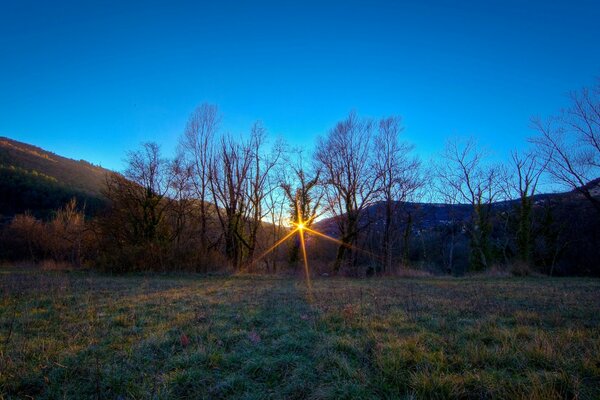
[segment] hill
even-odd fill
[[[101,192],[107,170],[89,163],[83,160],[78,161],[60,156],[35,146],[20,142],[4,137],[0,137],[0,216],[6,218],[18,213],[22,213],[28,211],[37,217],[46,218],[55,210],[75,196],[79,204],[85,204],[85,211],[89,216],[96,213],[106,204]]]
[[[533,262],[545,273],[565,275],[587,275],[600,276],[597,260],[600,258],[600,229],[598,223],[598,214],[592,204],[577,191],[539,194],[534,197],[532,234],[533,238]],[[472,214],[472,207],[462,204],[441,204],[401,202],[395,204],[393,220],[395,228],[394,246],[395,258],[402,257],[405,250],[410,262],[425,264],[429,267],[445,266],[445,270],[460,275],[466,271],[470,257],[469,237],[465,227]],[[518,225],[516,218],[517,200],[495,202],[491,205],[492,227],[490,243],[493,256],[501,262],[515,256],[517,250],[515,235]],[[363,245],[375,251],[379,248],[383,236],[385,204],[379,202],[371,205],[364,210],[360,222],[363,227]],[[315,222],[314,229],[336,238],[340,238],[336,218],[332,217]],[[594,195],[598,193],[600,180],[596,179],[585,185]]]
[[[401,202],[395,202],[393,207],[395,211],[394,219],[396,224],[403,226],[409,214],[413,225],[413,229],[421,231],[434,229],[440,226],[464,222],[470,218],[472,213],[472,206],[465,204]],[[578,191],[574,190],[569,192],[553,193],[542,193],[534,195],[534,208],[552,207],[569,211],[575,211],[585,214],[593,214],[593,210],[587,200]],[[365,208],[361,218],[362,224],[382,229],[384,223],[385,203],[381,201],[372,204]],[[338,236],[338,229],[335,217],[329,217],[315,223],[315,228],[332,236]],[[491,205],[493,214],[513,209],[518,206],[519,199],[495,202]],[[600,196],[600,177],[590,182],[585,186],[595,197]]]

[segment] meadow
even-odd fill
[[[567,278],[397,278],[389,277],[366,279],[316,278],[309,289],[303,279],[293,277],[180,275],[176,276],[144,275],[114,276],[83,272],[52,272],[29,269],[0,269],[0,399],[21,398],[51,399],[58,398],[135,399],[205,398],[216,399],[427,398],[600,399],[600,280]]]

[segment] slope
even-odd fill
[[[17,213],[30,212],[37,217],[46,218],[56,209],[62,206],[74,196],[81,205],[85,204],[85,210],[88,215],[92,215],[98,212],[105,204],[105,200],[101,193],[107,170],[82,160],[78,161],[63,157],[35,146],[20,142],[4,137],[0,137],[0,216],[7,218]]]

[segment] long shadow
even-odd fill
[[[48,362],[41,368],[31,367],[26,359],[12,372],[26,373],[0,388],[5,396],[34,396],[38,398],[76,397],[83,398],[228,398],[285,389],[280,386],[295,382],[290,390],[296,393],[307,390],[315,375],[305,366],[313,364],[311,350],[315,336],[311,323],[310,310],[296,281],[255,277],[235,277],[212,279],[162,281],[158,278],[97,278],[74,278],[65,289],[64,282],[53,282],[54,290],[37,296],[50,298],[52,307],[68,298],[73,307],[54,327],[46,329],[42,334],[65,339],[64,348],[47,355]],[[20,354],[17,347],[27,343],[27,338],[21,337],[14,341],[15,348],[5,353]],[[35,284],[27,283],[25,288],[32,297]],[[66,330],[74,330],[72,338],[65,334]]]

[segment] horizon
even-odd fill
[[[9,56],[0,68],[0,135],[44,148],[65,157],[85,160],[108,169],[122,171],[125,154],[147,140],[159,143],[166,154],[172,154],[190,113],[202,102],[217,104],[223,115],[223,131],[245,136],[254,120],[262,120],[272,140],[282,136],[290,145],[313,149],[317,137],[324,135],[352,109],[366,117],[401,116],[404,138],[415,145],[415,152],[425,161],[437,154],[449,137],[473,137],[494,153],[493,158],[503,159],[512,148],[526,148],[531,115],[553,115],[568,103],[565,94],[595,83],[600,69],[600,54],[593,51],[599,32],[600,5],[591,1],[542,3],[464,2],[458,5],[438,0],[425,6],[414,3],[378,2],[374,5],[334,2],[318,8],[314,4],[291,6],[202,4],[192,6],[183,2],[170,6],[155,1],[142,8],[133,5],[65,2],[55,4],[11,3],[0,18],[0,45]]]

